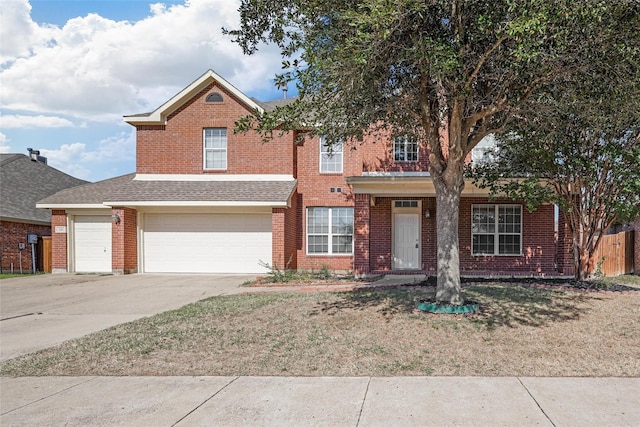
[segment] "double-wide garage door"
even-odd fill
[[[142,246],[144,272],[155,273],[261,273],[265,271],[260,262],[272,264],[272,243],[271,214],[225,214],[158,214],[144,214]]]

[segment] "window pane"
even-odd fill
[[[495,233],[495,208],[491,206],[482,207],[474,207],[472,213],[472,233]]]
[[[334,236],[332,242],[332,253],[352,253],[352,246],[353,236]]]
[[[308,208],[308,233],[313,234],[328,234],[329,230],[329,210],[326,208]]]
[[[499,235],[499,254],[520,254],[520,235]]]
[[[308,235],[308,253],[312,254],[317,253],[321,254],[324,253],[328,253],[328,236],[324,235],[325,236]]]
[[[210,169],[226,169],[227,165],[227,137],[226,128],[204,128],[204,148],[205,168]]]
[[[494,254],[495,250],[494,249],[494,235],[473,235],[473,247],[472,249],[474,254]]]
[[[348,234],[353,234],[353,208],[332,208],[332,234],[339,234],[343,235]]]
[[[325,144],[325,139],[322,137],[320,141],[321,156],[320,161],[320,171],[324,173],[342,173],[343,157],[343,143],[337,143],[330,147]]]

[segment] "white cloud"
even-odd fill
[[[92,173],[95,169],[103,168],[110,163],[116,164],[120,162],[131,161],[135,158],[135,131],[132,129],[131,131],[122,133],[116,136],[107,138],[98,142],[97,149],[92,150],[90,145],[82,142],[77,142],[69,144],[64,144],[58,149],[40,149],[41,154],[48,158],[48,164],[73,176],[84,179],[94,178],[96,175]],[[99,180],[109,176],[98,176]]]
[[[9,153],[11,150],[11,148],[8,144],[7,146],[8,138],[2,133],[0,133],[0,153]]]
[[[152,5],[149,16],[136,22],[110,20],[94,14],[69,20],[63,27],[39,26],[30,19],[30,4],[25,0],[11,0],[3,3],[2,26],[2,68],[0,74],[3,84],[2,108],[13,110],[19,110],[37,114],[61,114],[90,121],[120,121],[123,115],[150,111],[156,108],[211,67],[244,92],[268,88],[275,72],[279,70],[280,58],[276,48],[270,47],[251,57],[244,56],[240,48],[221,33],[221,27],[235,28],[239,25],[238,0],[192,0],[175,6]]]
[[[66,119],[60,117],[39,115],[35,116],[19,115],[2,115],[0,118],[0,127],[5,129],[12,128],[27,128],[38,127],[49,128],[72,127],[74,126],[72,122]]]

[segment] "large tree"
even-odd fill
[[[542,203],[556,203],[561,209],[571,236],[574,259],[575,278],[585,280],[594,272],[597,261],[594,256],[605,230],[615,222],[625,222],[640,216],[640,56],[637,52],[633,55],[609,61],[609,66],[594,70],[589,67],[575,76],[571,85],[564,85],[561,92],[552,82],[537,96],[531,98],[522,108],[524,114],[511,122],[506,132],[500,137],[492,162],[474,168],[472,174],[482,186],[491,187],[493,194],[506,194],[514,198],[526,200],[532,210]],[[635,47],[640,52],[640,44]]]
[[[296,81],[299,96],[294,103],[264,115],[256,114],[239,122],[239,129],[255,128],[267,136],[277,128],[281,131],[297,129],[302,122],[313,126],[312,133],[325,135],[328,143],[355,143],[390,131],[416,135],[429,151],[429,171],[436,190],[437,252],[437,301],[461,305],[458,232],[459,202],[465,183],[463,175],[468,154],[485,135],[501,131],[522,104],[552,77],[577,71],[588,60],[590,49],[623,44],[630,25],[637,24],[638,4],[629,2],[588,0],[584,1],[512,0],[481,1],[441,0],[241,0],[241,28],[229,31],[247,54],[254,53],[262,42],[276,43],[281,49],[285,72],[280,79]]]

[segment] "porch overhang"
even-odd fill
[[[346,182],[352,187],[354,194],[368,194],[374,197],[392,197],[396,196],[409,197],[435,197],[436,193],[434,183],[430,175],[417,176],[395,175],[374,175],[372,176],[354,176],[346,178]],[[489,197],[489,189],[480,188],[474,185],[470,179],[466,179],[464,189],[462,193],[462,197]]]

